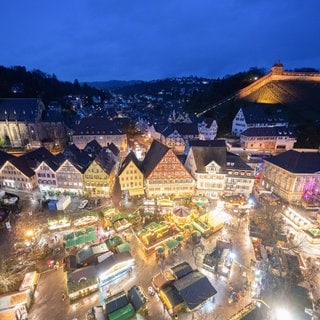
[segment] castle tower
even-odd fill
[[[278,62],[274,64],[271,69],[272,74],[276,74],[279,75],[283,74],[284,68],[283,64],[279,62]]]

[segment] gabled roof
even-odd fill
[[[118,156],[120,152],[119,148],[113,143],[109,143],[111,144],[108,144],[107,149],[108,149],[116,156]]]
[[[63,165],[68,161],[71,165],[72,163],[73,167],[81,173],[84,173],[85,171],[85,169],[80,166],[74,159],[65,159],[65,160],[61,162],[57,170],[61,167],[65,166]]]
[[[35,167],[35,171],[40,167],[42,163],[45,163],[52,171],[56,171],[59,167],[59,164],[54,160],[56,159],[46,159],[39,163],[37,167]]]
[[[81,250],[77,252],[77,259],[80,264],[89,258],[95,255],[99,255],[109,251],[105,243],[100,243],[102,244],[94,245],[93,245],[88,248]]]
[[[94,139],[87,143],[84,149],[84,150],[89,149],[96,151],[96,152],[102,149],[101,145]]]
[[[113,157],[111,154],[104,152],[103,153],[99,153],[95,158],[94,160],[109,176],[111,172],[115,165],[115,162]]]
[[[213,142],[210,146],[192,146],[191,144],[191,148],[189,152],[192,151],[194,158],[196,166],[198,172],[205,172],[205,167],[213,161],[217,163],[221,168],[223,170],[225,169],[226,165],[226,148],[225,141],[217,143],[217,146],[214,146]]]
[[[171,268],[172,271],[176,278],[179,279],[183,277],[191,272],[193,272],[193,270],[189,263],[185,262],[183,262]]]
[[[92,161],[92,159],[86,151],[78,149],[74,144],[67,146],[62,155],[59,155],[54,158],[56,163],[60,163],[60,167],[67,159],[71,163],[83,174]]]
[[[4,120],[13,121],[26,121],[31,123],[36,121],[39,115],[39,107],[40,101],[36,98],[6,98],[4,99],[0,98],[0,121],[6,121]]]
[[[214,118],[206,117],[200,117],[199,119],[199,123],[203,122],[205,123],[207,128],[210,128],[212,124],[216,121]]]
[[[247,124],[256,123],[269,123],[282,122],[286,122],[288,121],[286,116],[284,115],[282,111],[277,113],[275,112],[270,112],[276,110],[280,110],[275,105],[263,104],[250,104],[241,108]]]
[[[133,304],[135,310],[137,311],[143,306],[146,304],[147,300],[144,294],[139,287],[135,286],[134,286],[130,289],[129,289],[127,294],[128,296],[129,301]]]
[[[295,137],[295,135],[293,132],[293,130],[285,126],[281,126],[277,127],[261,127],[249,128],[241,133],[241,135],[248,136],[248,137],[263,136],[278,136]]]
[[[174,281],[173,285],[177,290],[189,308],[191,310],[195,308],[203,303],[208,299],[215,295],[217,291],[212,285],[206,276],[200,272],[200,271],[196,270],[183,277],[178,280]]]
[[[264,160],[265,162],[269,162],[290,172],[298,174],[312,174],[320,172],[320,152],[299,152],[295,150],[290,150]]]
[[[176,131],[182,136],[190,135],[197,136],[199,133],[198,129],[198,125],[195,123],[172,123],[174,124],[169,124],[161,133],[166,137],[167,137],[173,133],[175,131]]]
[[[72,145],[69,145],[64,149],[63,154],[66,158],[72,157],[76,157],[80,152],[80,149],[74,144],[70,144]]]
[[[20,171],[26,176],[30,178],[31,177],[35,175],[35,172],[29,167],[27,162],[21,157],[15,157],[8,160],[8,161]]]
[[[78,156],[74,159],[70,159],[70,162],[76,167],[83,173],[84,173],[87,168],[91,163],[92,162],[92,158],[89,156],[87,152],[83,151],[81,151]]]
[[[197,135],[199,134],[198,127],[197,123],[175,123],[174,125],[176,129],[180,134],[184,136],[187,135]]]
[[[123,134],[120,128],[115,126],[113,122],[112,122],[106,118],[102,117],[89,117],[81,120],[80,124],[75,125],[73,129],[73,135],[121,135]]]
[[[226,143],[224,139],[218,139],[214,140],[190,140],[188,143],[190,147],[194,146],[194,147],[198,146],[199,147],[222,147],[226,148]]]
[[[130,163],[131,162],[133,162],[140,171],[141,169],[141,163],[137,158],[133,151],[130,151],[128,155],[126,157],[122,163],[120,170],[118,175],[120,176],[121,174]]]
[[[20,158],[24,160],[30,168],[34,169],[37,168],[40,163],[46,160],[49,160],[54,158],[53,154],[47,149],[43,147],[41,147],[39,148],[24,154],[18,158]]]
[[[109,314],[129,304],[129,302],[126,295],[124,291],[122,291],[118,293],[117,294],[110,297],[105,300],[105,305],[107,314]]]
[[[8,160],[14,157],[14,156],[5,152],[0,150],[0,166],[1,168],[3,164]]]
[[[146,178],[150,175],[153,170],[170,149],[170,148],[163,144],[155,140],[154,139],[142,163],[143,172],[144,172]]]
[[[119,263],[125,262],[128,261],[134,261],[134,260],[130,252],[125,251],[120,253],[114,254],[108,257],[104,260],[98,264],[96,265],[96,269],[98,273],[98,274],[103,273],[107,271],[115,266]]]
[[[169,286],[161,289],[161,290],[165,295],[168,300],[173,307],[177,306],[184,302],[184,300],[179,293],[177,289],[173,286]]]
[[[68,274],[68,281],[80,282],[78,281],[83,278],[87,279],[91,279],[96,278],[96,271],[95,266],[91,265],[93,266],[89,266],[77,269],[69,273]]]
[[[251,167],[244,162],[241,157],[232,153],[228,152],[227,153],[227,158],[226,156],[227,166],[226,165],[227,170],[233,169],[231,170],[241,170],[254,171]]]
[[[161,133],[165,130],[168,125],[166,121],[166,123],[158,122],[160,123],[153,123],[153,126],[156,132]]]
[[[181,135],[178,131],[179,130],[176,130],[175,126],[170,124],[171,125],[169,125],[160,133],[165,137],[167,137],[174,133],[176,131]]]

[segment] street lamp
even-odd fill
[[[30,229],[26,231],[26,237],[31,238],[32,238],[34,234],[33,230]]]
[[[252,301],[257,303],[258,305],[262,303],[262,304],[268,308],[269,312],[271,315],[271,319],[276,320],[289,320],[293,319],[291,313],[285,308],[281,306],[281,307],[272,308],[264,301],[265,300],[252,298]]]

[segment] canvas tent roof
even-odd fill
[[[137,311],[146,304],[147,300],[142,290],[138,286],[134,286],[129,290],[128,291],[128,298],[130,302],[131,302],[135,309]]]
[[[197,269],[183,277],[173,283],[173,285],[177,290],[187,305],[190,310],[192,310],[216,294],[217,290],[213,287],[208,278],[199,271]]]

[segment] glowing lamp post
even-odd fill
[[[27,236],[25,237],[32,238],[34,234],[33,230],[29,230],[31,229],[27,230],[25,235]]]

